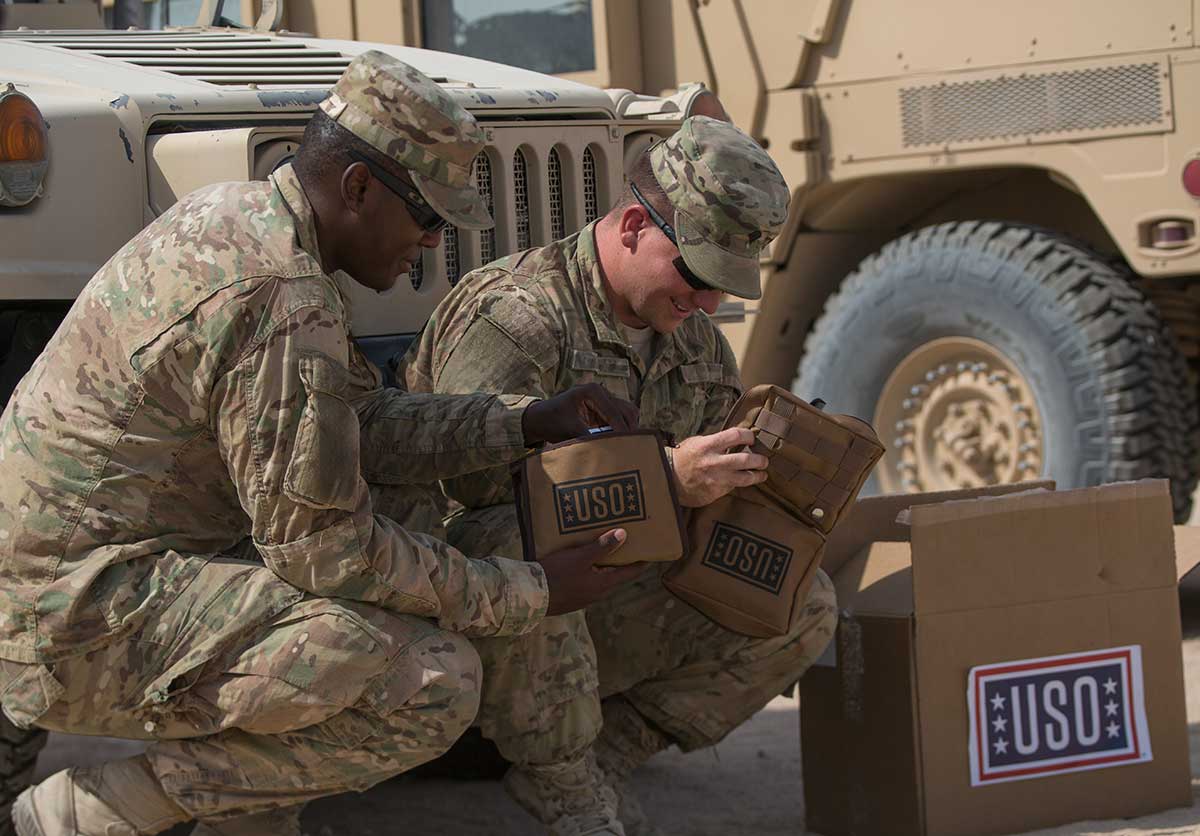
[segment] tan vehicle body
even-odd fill
[[[0,207],[0,330],[5,331],[5,311],[11,318],[26,309],[50,311],[49,322],[15,339],[34,345],[101,264],[129,239],[186,192],[214,182],[263,178],[295,152],[307,118],[355,53],[374,47],[388,50],[441,81],[485,126],[488,144],[475,163],[476,180],[489,201],[498,225],[486,232],[448,230],[441,247],[426,252],[421,268],[383,297],[355,286],[354,330],[377,360],[421,327],[437,302],[464,273],[503,254],[568,233],[597,215],[621,190],[625,152],[671,132],[682,117],[674,100],[640,99],[636,114],[607,92],[575,82],[456,55],[354,41],[291,36],[284,33],[191,28],[167,31],[35,30],[0,32],[0,89],[26,94],[38,107],[49,129],[49,166],[40,196],[25,206]],[[19,358],[7,358],[6,378],[24,373]],[[5,6],[12,24],[21,21],[22,6]]]
[[[1180,180],[1185,165],[1200,155],[1200,108],[1193,84],[1200,85],[1200,55],[1193,30],[1196,0],[1097,3],[1086,0],[1016,0],[1006,3],[942,0],[592,0],[595,69],[564,76],[653,95],[687,81],[701,81],[718,94],[732,118],[768,148],[795,191],[790,222],[763,264],[764,297],[723,325],[749,382],[774,382],[811,397],[802,371],[815,326],[857,264],[913,230],[951,222],[996,220],[1009,229],[1038,226],[1048,241],[1079,242],[1097,261],[1119,262],[1122,277],[1145,291],[1177,355],[1194,365],[1200,358],[1200,320],[1193,277],[1200,273],[1200,205]],[[1159,405],[1164,412],[1187,412],[1177,449],[1147,465],[1144,451],[1157,443],[1120,435],[1137,416],[1106,417],[1107,426],[1068,462],[1064,457],[1070,433],[1087,434],[1092,417],[1076,415],[1056,439],[1041,430],[1059,419],[1038,386],[1052,386],[1010,349],[988,344],[987,334],[965,333],[893,363],[895,374],[863,408],[891,447],[876,488],[917,490],[1051,476],[1066,485],[1158,474],[1178,479],[1177,493],[1195,484],[1194,391],[1187,405]],[[385,5],[365,0],[292,0],[285,25],[352,38],[367,30],[401,43],[421,44],[423,2],[409,0]],[[922,386],[942,391],[964,362],[977,380],[953,380],[952,407],[936,412]],[[1013,413],[1015,421],[986,416],[994,409]],[[1138,400],[1105,390],[1105,399]]]

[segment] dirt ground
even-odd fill
[[[805,833],[797,700],[780,697],[714,749],[685,755],[672,750],[653,759],[635,775],[639,797],[667,836],[794,836]],[[530,819],[507,798],[498,781],[407,780],[403,777],[385,783],[362,795],[348,794],[318,801],[306,810],[303,821],[307,836],[430,836],[435,835],[522,836],[539,832]],[[1200,580],[1183,594],[1185,639],[1183,649],[1188,689],[1188,714],[1192,756],[1193,792],[1200,795]],[[1134,820],[1083,823],[1037,832],[1039,836],[1078,834],[1107,834],[1111,836],[1179,836],[1200,833],[1200,805]],[[140,748],[127,742],[54,735],[39,763],[39,778],[64,766],[110,758]]]
[[[716,748],[687,755],[674,751],[661,754],[635,774],[638,796],[667,836],[791,836],[805,833],[797,700],[781,696]],[[420,780],[401,778],[381,784],[363,795],[347,794],[315,802],[305,811],[303,823],[307,836],[469,836],[523,836],[540,832],[530,819],[506,797],[498,781]],[[1200,798],[1200,568],[1186,580],[1181,594],[1184,634],[1183,652],[1186,678],[1194,797]],[[1105,834],[1109,836],[1179,836],[1200,833],[1200,804],[1139,819],[1081,823],[1036,832],[1038,836],[1066,836],[1070,834]],[[39,778],[68,765],[88,763],[138,751],[140,745],[122,741],[53,735],[39,763]]]

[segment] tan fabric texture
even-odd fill
[[[513,465],[514,487],[526,560],[537,560],[562,549],[585,545],[607,530],[620,527],[627,533],[624,545],[596,565],[626,565],[631,563],[674,561],[683,555],[685,540],[681,514],[659,436],[652,431],[604,433],[559,444],[530,455]]]
[[[824,552],[826,535],[831,532],[884,452],[871,426],[853,417],[825,413],[777,386],[759,385],[746,392],[733,407],[724,425],[752,428],[756,433],[752,450],[768,457],[768,480],[759,485],[739,489],[703,508],[690,510],[688,555],[665,573],[664,582],[672,592],[729,629],[752,636],[786,635],[802,616],[810,587]]]

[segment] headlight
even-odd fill
[[[23,206],[40,195],[44,178],[48,165],[48,134],[42,115],[29,97],[17,91],[14,85],[10,84],[0,94],[0,206]]]

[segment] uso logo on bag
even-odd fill
[[[602,476],[569,481],[553,485],[558,527],[561,534],[613,525],[618,523],[642,520],[646,518],[641,480],[638,472],[634,470]]]
[[[717,522],[710,537],[702,563],[710,567],[777,595],[778,595],[792,557],[792,550],[782,544],[756,535],[742,528],[723,522]]]
[[[1125,647],[982,666],[970,670],[968,696],[971,735],[969,746],[971,781],[975,786],[1148,761],[1152,759],[1145,712],[1140,646]]]

